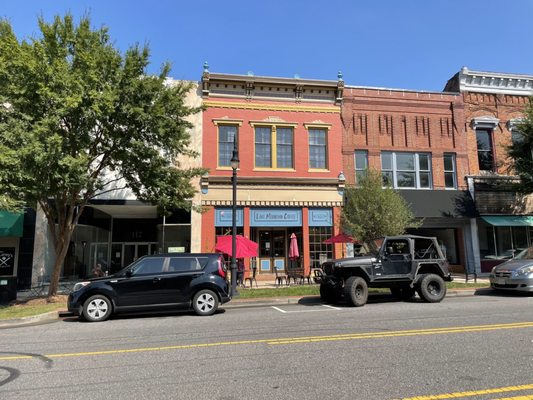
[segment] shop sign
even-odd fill
[[[14,265],[16,247],[0,247],[0,276],[12,276],[14,273]]]
[[[332,213],[332,208],[309,208],[309,226],[324,226],[331,227],[333,222]]]
[[[302,210],[294,208],[272,208],[270,209],[252,209],[250,212],[250,226],[259,227],[277,227],[302,226]]]
[[[232,208],[215,208],[215,227],[232,227]],[[243,227],[243,208],[237,208],[236,217],[236,226]]]

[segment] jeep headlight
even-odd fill
[[[516,271],[516,275],[521,276],[525,275],[529,275],[529,274],[533,273],[533,265],[531,266],[523,267],[517,270]]]
[[[73,292],[75,292],[90,284],[92,282],[87,281],[83,281],[75,284],[73,288]]]

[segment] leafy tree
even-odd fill
[[[357,187],[349,186],[345,189],[345,202],[341,214],[341,225],[343,230],[359,241],[366,244],[375,251],[374,241],[385,236],[398,235],[403,234],[408,226],[414,228],[420,226],[420,222],[416,220],[407,203],[396,191],[388,187],[384,189],[380,172],[369,170],[365,176],[360,179]]]
[[[520,177],[519,190],[526,193],[533,193],[533,101],[530,100],[529,104],[525,111],[525,117],[521,122],[517,128],[521,135],[521,140],[517,140],[509,147],[508,152],[511,159],[511,167],[514,173]]]
[[[56,295],[61,270],[73,231],[81,214],[92,198],[107,191],[130,188],[139,199],[157,205],[162,212],[177,207],[188,207],[195,192],[190,179],[204,173],[202,169],[182,169],[177,161],[177,156],[197,156],[190,148],[189,123],[184,118],[200,110],[186,106],[185,97],[190,88],[187,84],[170,85],[167,79],[170,69],[169,64],[164,64],[158,76],[148,75],[149,51],[147,46],[134,45],[123,54],[113,46],[106,27],[92,29],[89,17],[82,17],[77,25],[70,14],[63,17],[56,16],[50,24],[39,18],[40,37],[19,41],[7,21],[0,21],[0,191],[6,204],[12,206],[15,200],[34,207],[39,206],[47,217],[56,255],[48,296]]]

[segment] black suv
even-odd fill
[[[410,299],[417,293],[425,302],[440,302],[446,295],[446,285],[444,281],[453,281],[448,268],[448,263],[441,250],[436,238],[410,235],[385,238],[378,254],[374,257],[357,257],[334,260],[329,260],[322,265],[323,273],[315,279],[320,285],[320,294],[322,299],[327,302],[335,302],[343,297],[349,305],[362,306],[367,303],[368,293],[368,287],[377,288],[389,288],[394,295],[403,299]]]
[[[83,317],[87,320],[93,322],[106,320],[113,313],[171,308],[188,305],[199,315],[213,315],[220,304],[230,301],[229,288],[226,278],[226,269],[221,254],[194,254],[177,253],[144,256],[117,273],[107,277],[91,279],[77,283],[68,299],[68,308],[70,312]]]

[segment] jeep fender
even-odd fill
[[[437,275],[444,279],[445,277],[439,265],[432,262],[420,262],[417,267],[414,278],[411,283],[409,287],[415,287],[419,280],[422,275],[428,273],[432,273]]]

